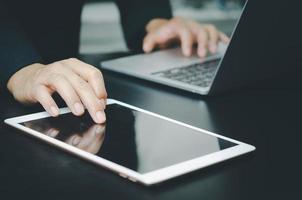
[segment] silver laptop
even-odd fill
[[[208,56],[206,58],[202,59],[195,55],[188,58],[183,56],[180,48],[177,48],[159,51],[148,54],[142,54],[106,61],[101,63],[102,68],[136,77],[181,89],[200,94],[207,94],[213,80],[222,56],[225,52],[226,46],[219,44],[220,48],[217,54]]]
[[[266,51],[268,42],[267,38],[271,30],[267,20],[258,20],[261,19],[267,19],[267,10],[272,8],[270,3],[264,3],[258,0],[248,1],[245,6],[232,35],[230,44],[226,46],[219,44],[218,53],[214,55],[209,55],[204,59],[199,58],[195,55],[191,57],[187,58],[182,55],[180,48],[159,51],[148,54],[142,54],[115,59],[101,63],[101,68],[166,85],[203,95],[214,95],[243,87],[271,77],[279,70],[275,68],[273,70],[259,61],[265,61],[264,54],[269,54],[270,52]]]

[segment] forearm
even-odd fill
[[[26,35],[18,25],[18,22],[9,15],[9,11],[7,7],[0,2],[0,83],[1,87],[5,87],[10,77],[17,71],[23,67],[33,63],[40,62],[43,60],[41,58],[35,50],[33,46],[28,38],[26,38]]]

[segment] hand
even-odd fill
[[[11,93],[14,95],[15,99],[22,103],[34,103],[39,102],[51,116],[59,116],[59,109],[51,95],[56,92],[62,97],[74,115],[78,116],[84,114],[84,106],[85,106],[93,119],[97,123],[103,123],[106,119],[104,111],[106,104],[107,93],[106,92],[102,75],[98,69],[74,58],[60,61],[48,65],[38,64],[33,64],[23,68],[14,74],[10,79],[7,86]]]
[[[220,40],[224,43],[229,43],[229,38],[225,34],[217,30],[215,26],[208,24],[201,24],[194,21],[178,17],[176,17],[170,20],[162,19],[154,19],[149,22],[146,27],[147,34],[144,39],[143,45],[143,49],[146,53],[150,52],[157,47],[161,48],[165,48],[172,44],[176,42],[181,43],[182,52],[186,56],[190,56],[192,53],[192,48],[194,44],[197,44],[197,52],[198,56],[202,57],[206,56],[208,50],[212,53],[217,53],[217,45]]]

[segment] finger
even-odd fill
[[[104,130],[105,132],[105,127],[99,124],[92,127],[93,129],[88,131],[92,131],[93,135],[94,135],[93,139],[90,144],[91,145],[87,146],[87,151],[91,153],[96,154],[100,149],[103,143],[105,137]]]
[[[52,99],[51,94],[49,90],[46,86],[40,85],[35,90],[34,98],[35,96],[35,98],[43,107],[51,116],[55,117],[59,115],[59,109],[53,98]]]
[[[71,145],[74,146],[78,146],[80,143],[82,139],[82,137],[76,134],[74,135],[73,135],[64,141],[66,142],[66,143]]]
[[[90,127],[83,133],[81,142],[78,145],[78,147],[89,152],[90,152],[89,150],[93,145],[96,139],[97,139],[96,128],[102,125],[96,124],[98,125],[93,125]]]
[[[107,97],[107,92],[106,92],[104,80],[101,71],[96,68],[77,59],[73,58],[65,60],[64,60],[63,64],[68,67],[73,71],[80,76],[90,84],[94,91],[97,97],[101,99],[101,98],[106,99]]]
[[[156,37],[154,33],[148,33],[145,37],[143,41],[143,49],[145,53],[148,53],[152,51],[156,46]]]
[[[219,32],[219,37],[222,42],[226,44],[230,42],[230,38],[225,34],[221,32]]]
[[[194,37],[192,33],[188,27],[184,25],[178,25],[177,29],[176,27],[179,37],[180,37],[181,45],[182,50],[184,55],[186,56],[190,56],[192,53],[192,47],[194,43]]]
[[[207,29],[209,39],[208,46],[211,53],[216,53],[217,51],[217,45],[219,37],[219,33],[215,27],[211,25],[206,25],[206,31]]]
[[[69,107],[73,114],[78,115],[76,116],[83,114],[84,110],[84,109],[81,103],[80,99],[74,89],[70,83],[63,75],[57,74],[51,74],[46,81],[47,82],[45,83],[55,89],[54,90],[58,92],[58,93],[63,99],[66,103],[68,107]]]
[[[203,27],[200,27],[198,31],[197,40],[198,45],[197,50],[198,56],[202,58],[204,58],[205,57],[207,53],[208,41],[208,34]]]
[[[104,111],[106,104],[105,100],[103,99],[99,99],[95,94],[91,86],[84,80],[76,74],[68,73],[68,78],[66,73],[67,78],[75,90],[77,94],[78,95],[90,114],[93,119],[96,123],[104,123],[106,119]]]
[[[45,134],[53,138],[54,138],[58,135],[60,131],[54,128],[51,128],[45,132]]]
[[[176,38],[176,34],[174,33],[173,32],[171,25],[168,24],[161,28],[157,31],[148,33],[144,39],[143,44],[143,50],[147,53],[151,52],[155,47],[160,46],[164,46],[168,44],[171,39]]]

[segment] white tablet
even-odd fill
[[[253,146],[200,129],[150,112],[115,100],[109,99],[107,102],[106,114],[107,120],[105,124],[94,124],[87,111],[83,116],[79,117],[74,116],[67,107],[60,109],[60,115],[55,118],[51,117],[45,112],[38,113],[12,118],[5,120],[6,123],[29,134],[96,164],[107,168],[132,181],[149,185],[161,182],[214,164],[249,152],[255,150]]]

